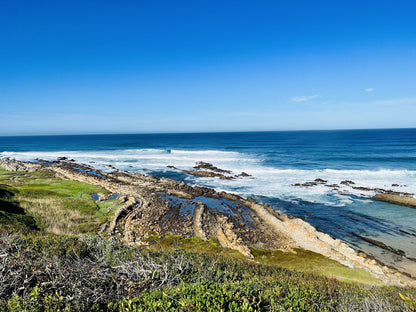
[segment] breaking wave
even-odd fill
[[[124,170],[142,172],[150,174],[155,173],[159,175],[172,174],[179,171],[166,166],[173,166],[179,169],[191,169],[199,161],[209,162],[220,168],[233,171],[236,175],[244,171],[253,177],[249,178],[240,178],[233,180],[221,180],[217,178],[207,178],[191,176],[185,176],[186,182],[202,185],[246,196],[264,196],[291,201],[301,200],[339,206],[348,205],[352,199],[343,195],[335,196],[340,192],[360,196],[371,196],[375,192],[355,189],[351,186],[371,188],[379,188],[411,193],[416,193],[416,171],[383,169],[375,170],[355,170],[278,168],[266,163],[259,154],[253,154],[231,151],[206,150],[134,149],[125,150],[57,151],[4,152],[0,153],[0,158],[9,158],[27,161],[35,161],[36,159],[55,160],[59,157],[66,157],[81,163],[89,164],[100,170],[107,171],[113,170],[109,165]],[[294,185],[312,181],[316,179],[323,179],[326,183],[308,187],[299,187]],[[340,182],[346,180],[354,181],[355,185],[341,185]],[[330,186],[335,184],[339,186],[338,190]]]

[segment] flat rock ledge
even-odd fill
[[[125,198],[125,201],[115,214],[111,223],[102,227],[102,235],[117,236],[129,244],[148,245],[148,238],[153,234],[163,235],[167,234],[189,236],[197,236],[204,240],[216,237],[222,246],[236,250],[249,258],[253,258],[249,248],[287,251],[292,253],[294,248],[301,248],[318,253],[352,268],[363,269],[387,284],[416,287],[416,279],[408,274],[387,266],[362,252],[358,252],[343,242],[317,230],[312,226],[299,218],[278,213],[269,205],[261,204],[250,198],[245,199],[240,196],[203,187],[194,186],[164,178],[160,179],[138,173],[120,172],[104,173],[96,170],[89,166],[64,160],[45,163],[32,163],[6,159],[0,161],[0,166],[9,171],[18,171],[33,172],[39,170],[47,170],[53,173],[56,177],[98,185]]]
[[[372,197],[373,199],[387,202],[398,205],[416,208],[416,198],[406,195],[397,194],[379,193],[381,194],[377,194]]]

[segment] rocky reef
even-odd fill
[[[193,167],[193,170],[179,169],[174,166],[169,165],[168,168],[173,169],[184,172],[184,173],[193,175],[201,177],[216,177],[220,179],[227,180],[233,180],[242,177],[250,177],[252,176],[242,171],[240,174],[233,174],[233,172],[229,170],[225,170],[217,167],[210,163],[204,162],[197,162],[196,166]]]
[[[158,178],[137,173],[115,171],[110,173],[100,172],[89,166],[62,159],[54,162],[42,162],[34,163],[11,160],[0,160],[0,166],[7,170],[32,172],[38,170],[48,170],[58,177],[101,186],[123,198],[124,202],[114,216],[112,221],[102,227],[101,234],[109,236],[118,236],[127,243],[143,245],[148,244],[148,239],[152,234],[162,235],[167,234],[199,237],[204,240],[215,238],[225,247],[237,250],[247,257],[252,259],[251,248],[294,252],[294,248],[301,248],[315,252],[348,266],[365,270],[388,284],[416,286],[415,277],[383,264],[362,252],[358,252],[339,240],[317,230],[305,221],[295,217],[277,213],[272,207],[266,204],[261,204],[250,198],[245,199],[237,195],[216,191],[209,188],[194,186],[164,178]],[[196,170],[204,169],[217,174],[231,174],[226,172],[219,172],[220,168],[212,167],[207,163],[197,164]],[[319,184],[325,181],[314,181]]]
[[[342,194],[349,194],[348,188],[349,188],[355,191],[360,191],[362,192],[361,196],[366,197],[373,198],[371,199],[387,202],[398,205],[416,208],[416,201],[415,194],[406,192],[395,191],[390,189],[380,188],[372,188],[364,186],[358,186],[354,181],[348,180],[344,180],[337,184],[328,184],[326,180],[320,179],[318,178],[313,181],[309,181],[302,183],[291,184],[292,186],[301,187],[313,187],[321,185],[332,189],[332,190]],[[392,184],[391,186],[396,188],[402,186],[397,184]]]

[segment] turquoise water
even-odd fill
[[[161,177],[165,177],[239,194],[246,197],[251,196],[262,202],[267,202],[277,210],[302,217],[320,230],[347,241],[351,245],[379,256],[390,257],[385,252],[361,240],[356,234],[376,239],[397,249],[402,249],[411,257],[416,258],[416,223],[416,209],[379,202],[369,199],[374,192],[354,189],[350,186],[388,189],[416,194],[416,129],[387,129],[381,130],[303,131],[233,133],[113,135],[56,136],[11,137],[0,137],[0,158],[8,157],[23,160],[34,160],[38,158],[51,160],[64,156],[92,165],[101,170],[112,171],[110,165],[122,170],[135,171]],[[166,166],[174,166],[180,169],[190,169],[200,160],[237,173],[245,172],[253,176],[234,180],[195,177]],[[328,182],[310,187],[292,186],[320,178]],[[341,185],[342,180],[352,180],[355,185]],[[327,185],[337,184],[339,188],[335,190]]]

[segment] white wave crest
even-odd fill
[[[147,169],[153,171],[176,171],[166,166],[174,166],[180,169],[191,169],[199,161],[209,162],[220,168],[233,171],[236,175],[244,171],[254,178],[239,178],[235,180],[221,180],[217,178],[204,178],[191,176],[187,178],[188,182],[202,185],[246,196],[258,195],[278,198],[290,201],[300,199],[312,202],[317,202],[339,206],[347,205],[350,201],[350,197],[330,196],[339,192],[368,197],[375,195],[373,191],[354,189],[354,187],[380,188],[402,192],[416,193],[416,171],[383,169],[377,170],[352,170],[318,169],[313,170],[299,169],[284,169],[264,165],[262,160],[253,155],[230,151],[206,150],[132,149],[126,150],[80,151],[4,152],[0,153],[0,158],[10,158],[28,161],[32,161],[38,158],[48,160],[55,160],[59,157],[66,157],[82,163],[90,163],[98,169],[106,171],[111,170],[110,165],[122,170],[139,171]],[[309,187],[302,187],[293,185],[313,181],[318,178],[328,182]],[[340,184],[345,180],[350,180],[356,184],[350,185]],[[339,188],[329,187],[336,184]]]

